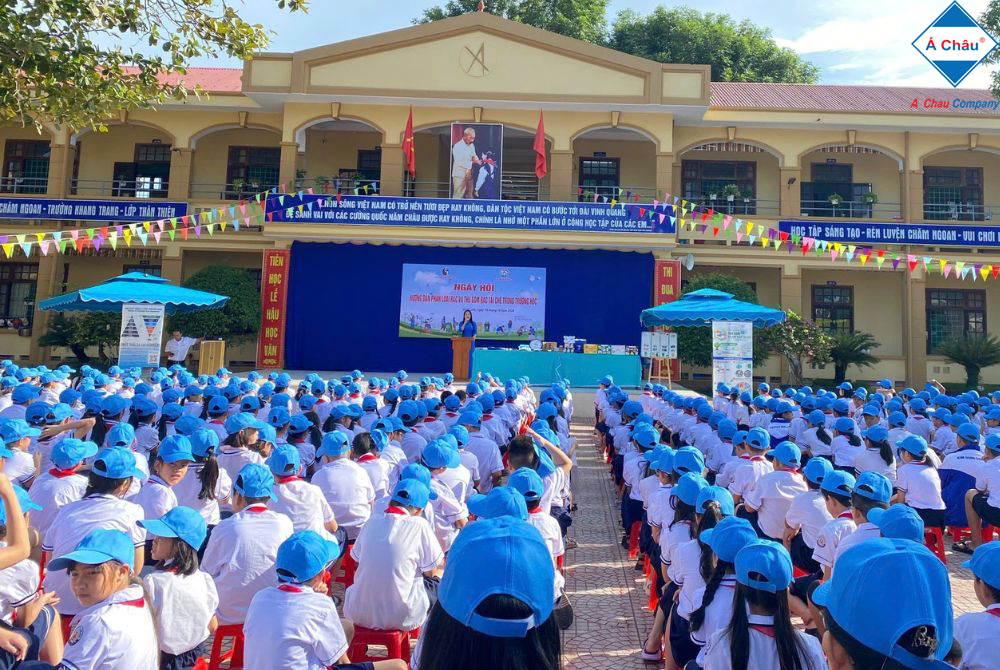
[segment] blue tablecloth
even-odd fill
[[[620,386],[637,387],[642,384],[642,370],[640,357],[632,355],[581,354],[554,352],[538,352],[514,350],[493,350],[478,348],[473,351],[472,366],[473,379],[478,372],[488,372],[504,380],[525,375],[529,377],[531,384],[548,384],[560,378],[569,379],[574,386],[596,386],[599,379],[605,375],[612,375],[616,384]]]

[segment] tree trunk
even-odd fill
[[[84,347],[77,345],[70,345],[70,348],[80,364],[85,364],[90,361],[90,357],[86,353],[86,351]]]
[[[835,363],[835,367],[834,369],[835,373],[833,381],[834,385],[838,385],[843,382],[846,378],[846,374],[848,365],[839,363]]]
[[[798,386],[802,385],[802,365],[801,358],[797,357],[786,357],[789,364],[789,370],[790,378],[789,383],[793,386]]]
[[[966,365],[965,367],[967,378],[966,387],[973,390],[979,386],[981,369],[977,366]]]

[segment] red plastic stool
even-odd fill
[[[389,659],[399,659],[409,663],[410,657],[410,633],[402,630],[378,630],[355,626],[355,632],[349,647],[348,654],[352,662],[375,661]],[[368,650],[370,645],[386,647],[386,657],[373,656],[369,655]]]
[[[996,528],[992,526],[984,526],[981,530],[981,543],[986,543],[992,541],[994,534],[994,530],[996,530],[998,538],[1000,538],[1000,528]]]
[[[628,554],[630,559],[634,560],[638,557],[639,549],[639,538],[642,522],[636,520],[632,525],[630,530]]]
[[[64,645],[68,643],[71,631],[71,625],[74,617],[70,615],[61,615],[61,626],[63,637]]]
[[[242,670],[243,666],[244,635],[242,624],[219,626],[215,633],[212,646],[211,654],[208,665],[208,670],[222,670],[224,663],[229,662],[225,667],[229,670]],[[222,653],[223,642],[226,638],[232,638],[232,650]]]
[[[335,582],[343,584],[346,588],[352,585],[354,580],[355,574],[358,566],[355,560],[351,557],[349,548],[348,549],[341,564],[342,573],[335,578]]]
[[[655,576],[651,576],[649,583],[647,608],[649,612],[655,612],[658,604],[659,598],[656,592],[656,581]]]
[[[809,574],[797,567],[793,567],[793,578],[797,579],[798,578],[805,576]]]
[[[565,570],[564,569],[564,553],[556,557],[556,568],[560,573],[564,574]]]
[[[652,565],[649,556],[645,554],[644,558],[643,571],[644,576],[648,579],[652,578],[653,572]]]
[[[950,535],[953,542],[958,542],[968,538],[969,536],[969,527],[948,526],[946,530]]]
[[[938,527],[932,527],[930,528],[925,528],[924,539],[925,537],[925,544],[931,551],[935,553],[942,562],[947,566],[947,561],[945,553],[942,529]]]

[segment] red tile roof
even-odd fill
[[[712,82],[710,104],[713,108],[764,110],[863,112],[905,113],[917,111],[910,108],[915,98],[923,111],[981,116],[1000,116],[1000,111],[987,109],[952,108],[952,100],[959,99],[965,101],[993,101],[993,97],[989,90],[876,86],[717,82]],[[925,99],[931,99],[948,102],[948,109],[923,109]]]
[[[175,84],[179,82],[185,82],[192,91],[199,84],[205,91],[217,93],[240,93],[242,89],[241,77],[243,72],[242,68],[214,68],[208,67],[202,68],[192,67],[187,69],[187,73],[183,75],[177,74],[171,74],[161,75],[160,80],[166,83]],[[135,68],[126,68],[126,71],[135,71]]]

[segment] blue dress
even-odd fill
[[[475,338],[478,331],[475,321],[471,321],[461,324],[461,336]],[[475,342],[474,339],[470,346],[469,363],[470,377],[472,376],[473,366],[473,355],[475,347]]]

